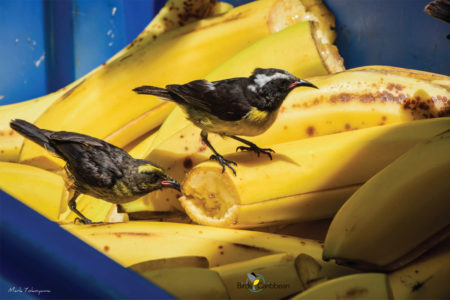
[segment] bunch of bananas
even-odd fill
[[[235,8],[221,2],[169,0],[156,17],[134,41],[104,64],[63,89],[43,97],[0,107],[0,188],[124,266],[139,273],[180,299],[278,299],[399,299],[444,298],[450,296],[447,279],[450,275],[449,202],[450,186],[450,78],[444,75],[387,66],[368,66],[346,70],[335,46],[334,17],[320,0],[260,0]],[[248,152],[234,153],[237,142],[211,133],[207,139],[229,160],[237,163],[236,174],[208,159],[211,153],[201,141],[200,129],[188,121],[180,108],[154,97],[137,95],[132,89],[147,84],[162,86],[203,78],[210,81],[249,76],[255,68],[280,68],[309,81],[319,89],[294,89],[286,98],[273,125],[262,134],[250,138],[250,142],[275,150],[271,157]],[[157,163],[173,178],[182,184],[180,192],[175,189],[155,191],[129,203],[115,204],[84,194],[77,199],[78,211],[100,224],[94,226],[73,224],[77,215],[67,207],[72,192],[68,185],[63,161],[10,128],[11,119],[23,119],[43,129],[75,132],[101,139],[126,150],[135,158]]]

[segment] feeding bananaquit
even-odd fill
[[[18,119],[10,122],[10,127],[25,137],[31,140],[66,161],[65,169],[72,183],[71,187],[75,192],[68,204],[70,209],[79,216],[79,221],[86,224],[93,223],[76,209],[76,198],[81,194],[86,194],[116,204],[129,202],[155,190],[165,188],[172,188],[180,191],[180,184],[167,175],[161,167],[154,163],[140,159],[135,159],[123,150],[102,140],[78,133],[61,131],[54,131],[41,129],[26,121]]]
[[[183,85],[172,84],[162,88],[150,86],[141,86],[132,90],[140,94],[154,95],[179,104],[186,113],[189,120],[202,129],[201,136],[202,140],[214,153],[210,158],[218,161],[222,166],[224,173],[226,165],[236,174],[235,170],[230,164],[237,164],[233,161],[227,160],[215,150],[208,140],[208,132],[230,137],[247,145],[237,147],[236,151],[253,151],[258,154],[263,153],[268,155],[272,159],[271,153],[272,149],[260,148],[255,144],[240,137],[237,135],[250,136],[256,136],[266,131],[273,123],[284,100],[292,89],[300,86],[317,87],[311,83],[296,77],[285,70],[272,68],[267,69],[256,68],[250,77],[233,78],[211,82],[204,80],[196,80]]]

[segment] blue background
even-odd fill
[[[165,1],[136,0],[0,0],[0,105],[17,102],[44,95],[66,85],[102,63],[133,40],[148,23],[152,16],[163,5]],[[0,299],[26,298],[32,295],[24,293],[7,293],[10,287],[33,287],[37,289],[49,289],[53,292],[40,295],[45,298],[143,298],[164,299],[170,297],[134,273],[120,266],[19,202],[0,191]],[[450,41],[446,38],[450,31],[450,25],[426,15],[422,10],[429,0],[323,0],[336,17],[338,38],[336,42],[347,68],[366,65],[379,64],[424,70],[450,75]],[[235,6],[248,1],[229,1]]]

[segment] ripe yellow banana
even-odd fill
[[[35,167],[14,163],[4,162],[0,162],[0,189],[22,202],[49,219],[54,221],[58,220],[62,200],[67,199],[69,195],[65,187],[64,181],[61,176]]]
[[[332,217],[346,200],[366,181],[398,157],[418,143],[450,127],[450,118],[437,118],[406,123],[381,126],[274,145],[269,145],[276,152],[271,160],[266,157],[257,158],[255,153],[234,153],[225,157],[237,162],[237,177],[231,172],[222,173],[221,165],[211,161],[202,163],[194,167],[186,178],[182,186],[183,195],[179,200],[191,219],[197,223],[206,225],[234,227],[248,227],[263,226],[273,223],[291,222],[295,220],[315,220]],[[366,220],[372,219],[358,210],[351,210]],[[358,236],[359,240],[352,240],[351,248],[360,241],[361,236],[365,233],[364,229]],[[373,201],[372,204],[379,204],[381,201]],[[345,218],[349,222],[357,219]],[[339,226],[340,230],[336,237],[344,230]],[[383,225],[386,231],[391,229]],[[378,194],[372,193],[372,198]],[[372,211],[367,208],[368,213]]]
[[[163,289],[178,299],[206,300],[215,299],[225,300],[229,299],[227,291],[223,282],[218,273],[210,269],[189,267],[181,267],[177,268],[170,268],[147,271],[139,274],[142,276]]]
[[[368,181],[340,208],[330,225],[324,244],[324,259],[335,258],[339,263],[350,264],[354,267],[370,269],[394,270],[406,264],[450,235],[450,206],[449,202],[450,188],[450,125],[446,117],[447,125],[442,129],[447,131],[419,144],[397,159]]]
[[[258,299],[281,299],[297,293],[307,288],[307,282],[303,282],[300,273],[304,274],[306,269],[310,272],[309,276],[317,278],[320,268],[320,264],[310,257],[310,259],[302,259],[305,254],[295,255],[283,253],[279,253],[224,265],[217,267],[211,269],[218,272],[224,283],[231,299],[254,299],[257,292]],[[252,275],[259,281],[254,281]]]
[[[248,139],[263,148],[271,145],[310,137],[388,124],[403,123],[419,119],[450,115],[450,90],[449,92],[450,80],[448,76],[433,74],[427,75],[417,71],[400,69],[392,67],[380,67],[375,66],[360,70],[356,69],[334,74],[308,79],[320,89],[296,89],[287,98],[280,110],[277,120],[265,133]],[[189,171],[196,165],[209,159],[211,153],[201,142],[198,128],[184,120],[181,112],[175,110],[161,127],[154,141],[154,149],[147,159],[157,161],[171,172],[171,176],[182,182]],[[238,145],[237,141],[225,139],[217,135],[211,134],[207,137],[220,153],[233,152]],[[175,206],[175,193],[168,191],[163,194]],[[409,76],[413,72],[420,75]],[[431,77],[435,78],[433,80],[425,79]]]
[[[110,216],[117,210],[117,206],[109,202],[87,195],[82,194],[77,199],[77,209],[84,215],[88,216],[92,221],[97,222],[110,222]],[[70,223],[75,221],[75,219],[79,217],[73,211],[69,209],[68,204],[69,199],[64,200],[65,204],[61,208],[58,220],[62,223]]]
[[[198,255],[206,257],[212,267],[255,258],[271,254],[282,252],[293,254],[298,254],[302,253],[310,255],[320,263],[331,268],[341,268],[331,263],[321,262],[322,248],[320,243],[312,240],[259,232],[254,231],[238,230],[205,226],[164,222],[131,221],[125,223],[86,225],[70,224],[62,225],[62,227],[125,267],[149,260],[181,256]],[[133,251],[130,251],[130,245],[133,245]]]
[[[235,53],[261,38],[297,22],[296,16],[305,8],[296,0],[262,0],[240,6],[218,16],[200,20],[172,30],[154,39],[152,35],[145,35],[131,43],[120,55],[83,81],[64,99],[55,103],[35,122],[38,127],[54,130],[64,130],[78,132],[104,139],[118,146],[123,146],[159,125],[173,108],[173,104],[149,97],[144,99],[131,90],[137,86],[148,84],[160,86],[170,83],[179,83],[203,77],[212,69],[220,64]],[[55,160],[44,151],[32,143],[25,141],[19,161],[29,163],[41,155],[48,162],[40,167],[53,168],[60,166],[60,162]],[[179,72],[181,68],[190,72]],[[142,125],[136,126],[136,121]]]
[[[387,275],[382,273],[363,273],[361,274],[357,274],[345,276],[321,283],[289,299],[292,300],[306,300],[315,299],[319,300],[332,299],[373,300],[387,300],[392,299],[390,290],[387,279]]]
[[[394,299],[447,299],[450,295],[450,287],[448,283],[450,276],[450,270],[449,266],[450,258],[450,238],[446,242],[439,244],[419,258],[401,269],[389,274],[388,276]]]

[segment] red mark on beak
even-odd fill
[[[291,89],[297,86],[297,82],[294,82],[290,84],[288,88]]]

